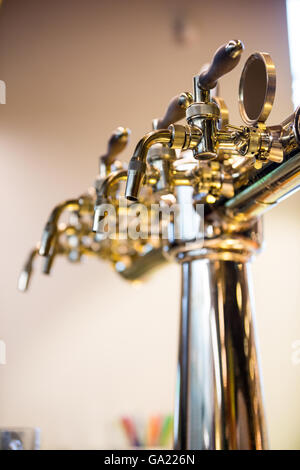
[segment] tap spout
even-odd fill
[[[56,235],[58,230],[57,226],[59,219],[61,215],[65,210],[74,211],[78,211],[80,208],[80,199],[71,199],[73,200],[68,200],[58,205],[53,209],[45,226],[42,236],[39,252],[40,256],[48,256],[52,242]]]
[[[52,268],[54,260],[59,251],[57,236],[55,236],[54,240],[51,245],[50,248],[49,252],[45,257],[43,266],[42,271],[45,274],[50,274],[50,272]]]
[[[28,290],[32,273],[33,269],[33,263],[39,252],[39,246],[37,245],[36,247],[31,250],[25,263],[19,277],[18,282],[18,289],[22,292],[24,292]]]
[[[61,242],[60,237],[65,234],[69,236],[73,235],[77,236],[77,231],[75,227],[71,225],[59,224],[55,233],[51,240],[48,253],[44,258],[44,263],[41,271],[45,274],[50,274],[53,264],[54,260],[57,255],[67,255],[68,251],[67,246]]]
[[[120,170],[112,173],[106,178],[105,179],[99,189],[97,196],[97,202],[99,201],[107,200],[110,194],[110,189],[121,181],[123,181],[127,180],[127,170]]]
[[[149,148],[153,145],[158,143],[170,145],[172,141],[172,132],[168,129],[163,129],[148,133],[139,141],[136,147],[133,155],[130,161],[128,169],[128,175],[125,194],[127,199],[133,201],[137,201],[139,192],[141,186],[146,173],[146,163],[147,155]]]
[[[191,149],[197,146],[202,138],[203,134],[200,128],[188,125],[184,126],[181,125],[171,124],[168,129],[163,129],[148,133],[141,139],[137,145],[128,167],[128,174],[125,194],[127,199],[133,201],[137,201],[140,188],[146,174],[146,163],[148,151],[151,146],[158,143],[167,145],[172,149],[180,149],[184,150]]]
[[[121,181],[127,180],[127,170],[119,170],[112,173],[107,177],[103,181],[97,193],[97,199],[96,204],[94,209],[94,213],[93,232],[98,232],[99,225],[103,217],[101,206],[102,206],[103,202],[107,201],[110,195],[111,189]]]

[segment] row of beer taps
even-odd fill
[[[23,292],[28,288],[36,257],[44,257],[43,272],[49,275],[56,255],[63,256],[73,263],[88,255],[111,261],[115,269],[127,279],[137,279],[152,267],[165,261],[164,248],[171,240],[163,240],[159,233],[155,238],[151,235],[134,239],[120,237],[119,225],[115,225],[115,236],[105,237],[103,222],[107,213],[103,208],[106,204],[112,204],[118,212],[127,211],[138,202],[142,202],[151,213],[151,203],[167,205],[175,201],[180,202],[180,188],[187,187],[192,188],[192,204],[199,203],[205,206],[205,237],[214,237],[221,232],[242,230],[284,194],[298,184],[297,175],[286,168],[290,158],[299,147],[299,109],[279,126],[266,127],[265,122],[271,110],[275,92],[275,68],[270,56],[265,53],[255,53],[250,56],[243,70],[240,84],[239,97],[240,113],[245,125],[235,126],[229,124],[228,110],[222,98],[217,95],[219,78],[230,71],[239,63],[244,47],[240,40],[232,40],[218,49],[209,67],[194,77],[194,91],[182,93],[172,99],[163,118],[153,120],[152,130],[139,141],[128,166],[117,158],[125,148],[130,136],[130,130],[119,126],[110,138],[106,152],[99,160],[99,173],[94,186],[78,198],[65,201],[54,208],[46,224],[40,241],[30,253],[21,273],[18,286]],[[251,97],[250,85],[260,74],[265,88],[262,102],[257,104]],[[268,178],[277,166],[282,172],[273,187],[270,181],[260,187],[257,183],[262,177]],[[125,181],[126,185],[125,194],[128,205],[119,205],[123,198]],[[184,124],[176,124],[184,119]]]
[[[141,256],[146,257],[150,249],[155,252],[154,259],[163,261],[159,252],[160,243],[159,239],[153,240],[149,246],[148,240],[131,240],[107,239],[98,229],[99,217],[98,210],[100,206],[109,201],[115,204],[118,210],[117,202],[119,197],[120,181],[126,180],[127,172],[125,164],[121,163],[117,158],[127,145],[130,137],[130,129],[119,126],[113,133],[109,140],[106,153],[99,158],[99,173],[93,187],[89,188],[87,192],[75,199],[66,200],[54,207],[45,225],[41,239],[29,253],[18,280],[18,290],[25,292],[29,287],[35,263],[38,257],[42,257],[43,261],[42,270],[43,274],[50,274],[56,256],[63,256],[73,263],[79,262],[85,257],[95,257],[110,260],[115,268],[119,272],[126,278],[133,279],[143,274],[143,266],[136,265],[133,273],[130,269],[131,264],[135,262]]]

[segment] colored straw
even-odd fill
[[[147,437],[147,446],[151,447],[156,446],[159,444],[159,438],[161,430],[162,420],[161,416],[158,415],[150,417],[149,422]]]
[[[161,432],[159,438],[159,445],[161,446],[165,446],[167,445],[172,434],[173,426],[173,419],[171,415],[167,415],[164,419],[161,429]]]
[[[135,425],[132,419],[128,417],[123,417],[120,419],[128,439],[131,446],[135,447],[139,447],[140,446],[140,442],[138,438]]]

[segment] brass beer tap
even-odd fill
[[[70,199],[54,208],[46,224],[41,241],[30,253],[19,279],[19,290],[27,290],[35,260],[38,255],[45,257],[44,272],[49,274],[55,255],[64,255],[71,261],[79,261],[81,256],[90,255],[109,261],[120,275],[129,280],[139,279],[164,262],[173,261],[180,263],[182,271],[182,288],[178,367],[174,428],[174,447],[181,450],[194,449],[264,449],[268,446],[256,345],[250,284],[250,260],[262,245],[262,215],[300,188],[300,107],[279,125],[266,126],[274,100],[276,84],[276,70],[270,55],[264,52],[256,52],[247,59],[240,80],[238,101],[243,125],[232,124],[224,100],[213,92],[222,76],[230,72],[240,62],[244,48],[241,40],[231,40],[217,50],[210,65],[193,78],[193,92],[184,92],[172,98],[163,118],[153,120],[152,130],[139,140],[128,165],[117,160],[118,154],[126,148],[130,133],[129,129],[118,127],[109,141],[106,153],[100,159],[100,168],[94,188],[77,199]],[[69,219],[63,226],[60,219],[67,215]]]

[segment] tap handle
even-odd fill
[[[128,128],[118,127],[113,133],[109,140],[106,154],[101,157],[101,161],[107,165],[111,165],[115,160],[117,155],[122,152],[128,143],[131,132]]]
[[[231,71],[239,62],[244,47],[243,43],[239,40],[230,40],[228,43],[220,47],[216,52],[210,65],[207,70],[200,74],[198,83],[201,88],[205,90],[209,90],[214,88],[217,84],[218,79],[222,76]]]
[[[186,113],[185,112],[187,107],[193,102],[193,98],[191,94],[186,92],[172,98],[165,113],[164,117],[157,119],[153,121],[153,126],[156,130],[161,129],[165,129],[169,127],[169,125],[177,122],[184,118]]]

